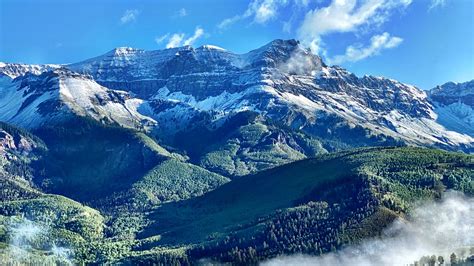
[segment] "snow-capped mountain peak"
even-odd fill
[[[327,66],[319,56],[313,54],[296,40],[275,40],[259,48],[243,54],[236,54],[221,48],[207,45],[196,48],[189,46],[150,51],[125,47],[117,48],[103,55],[80,62],[63,66],[67,70],[54,67],[54,71],[37,76],[29,75],[2,86],[11,89],[2,89],[1,97],[4,101],[2,119],[16,121],[18,108],[6,103],[13,96],[16,107],[24,103],[29,106],[37,101],[25,99],[31,94],[55,94],[75,114],[86,115],[99,120],[105,118],[128,127],[138,127],[143,124],[152,125],[157,121],[159,130],[173,134],[197,124],[196,119],[207,117],[208,123],[217,123],[241,112],[255,112],[269,119],[319,138],[332,139],[346,143],[352,143],[348,136],[359,139],[356,145],[369,145],[374,138],[381,140],[388,139],[392,144],[398,141],[410,144],[435,146],[453,149],[473,150],[474,144],[472,109],[473,103],[472,82],[460,85],[448,83],[427,93],[413,86],[383,77],[367,76],[359,77],[340,66]],[[17,73],[30,71],[38,75],[47,67],[3,65],[3,72],[14,73],[11,69],[23,69]],[[42,90],[34,90],[35,85]],[[48,75],[58,76],[51,79]]]

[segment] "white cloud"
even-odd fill
[[[447,0],[431,0],[431,4],[429,8],[429,10],[436,8],[445,6],[447,2]]]
[[[217,26],[218,28],[222,30],[227,28],[228,27],[243,18],[242,17],[241,15],[236,15],[236,16],[229,18],[227,18],[221,21]]]
[[[327,53],[324,42],[324,37],[329,34],[334,33],[354,33],[358,36],[362,36],[373,30],[374,27],[378,27],[388,20],[393,13],[398,10],[403,10],[411,4],[413,0],[332,0],[322,6],[323,1],[319,0],[252,0],[248,6],[244,13],[224,19],[216,26],[222,30],[239,21],[246,19],[251,19],[255,23],[264,24],[276,18],[283,11],[292,13],[289,19],[282,22],[282,31],[288,34],[293,32],[295,26],[297,38],[301,40],[303,45],[310,47],[313,53],[319,54],[325,57]],[[341,61],[354,61],[374,55],[383,49],[393,48],[400,43],[402,39],[398,37],[393,37],[386,41],[392,41],[392,43],[386,43],[385,46],[377,46],[377,43],[372,43],[369,47],[363,48],[354,45],[347,47],[346,55],[337,57]],[[308,11],[309,4],[317,3],[317,7]],[[373,36],[372,42],[377,41],[378,36]],[[300,21],[296,21],[299,17],[304,17]],[[393,44],[397,43],[392,47],[386,47]],[[447,1],[445,0],[431,0],[434,1]],[[381,38],[386,37],[382,34]]]
[[[297,49],[293,52],[288,60],[278,66],[278,68],[281,72],[286,73],[300,75],[315,75],[319,71],[320,71],[322,66],[320,60],[314,60],[314,57],[308,56],[307,51]]]
[[[292,27],[292,21],[290,20],[291,21],[287,21],[283,22],[282,31],[285,33],[291,33]]]
[[[317,257],[306,255],[283,256],[261,263],[265,266],[320,265],[361,266],[372,266],[385,265],[389,266],[404,265],[412,265],[423,256],[442,255],[445,261],[449,261],[449,256],[453,251],[462,256],[464,248],[474,245],[474,237],[472,233],[474,228],[474,200],[454,194],[448,194],[443,201],[424,204],[415,208],[409,221],[398,219],[379,237],[363,241],[358,245],[349,246],[339,251],[326,254]],[[463,256],[469,255],[468,249]]]
[[[372,0],[368,1],[360,7],[356,8],[357,1],[353,0],[349,0],[345,1],[341,0],[334,0],[330,5],[324,8],[312,10],[307,13],[303,22],[300,28],[300,33],[306,35],[304,36],[314,38],[326,33],[335,32],[345,32],[354,30],[358,26],[368,21],[368,20],[383,3],[381,0]]]
[[[204,30],[200,27],[196,27],[195,31],[193,36],[190,37],[184,41],[184,45],[191,45],[204,34]]]
[[[253,18],[253,22],[261,24],[264,24],[273,19],[278,15],[278,10],[289,3],[289,0],[252,0],[243,14],[234,16],[223,20],[216,26],[220,29],[224,29],[235,23],[240,20],[248,18]],[[309,0],[293,0],[298,4],[307,4]]]
[[[196,27],[195,31],[193,35],[186,39],[186,35],[183,33],[176,33],[170,36],[169,38],[169,34],[166,34],[155,38],[155,42],[159,44],[168,39],[168,44],[167,42],[166,48],[172,48],[181,46],[186,45],[191,45],[197,40],[204,35],[204,31],[200,26]]]
[[[168,42],[166,46],[166,48],[172,48],[181,46],[181,43],[184,38],[184,33],[176,33],[172,35]]]
[[[120,19],[121,24],[125,24],[136,20],[137,16],[139,15],[139,11],[136,9],[130,9],[126,10]]]
[[[387,20],[393,11],[399,8],[403,9],[411,4],[412,0],[367,0],[363,1],[351,0],[333,0],[330,5],[322,8],[318,8],[307,12],[303,21],[298,30],[298,36],[304,43],[312,48],[313,52],[319,52],[322,44],[322,36],[330,33],[339,32],[354,32],[360,29],[361,26],[365,26],[373,24],[380,24]]]
[[[312,1],[310,0],[294,0],[295,4],[299,6],[305,7],[309,5],[308,4]]]
[[[250,4],[247,10],[244,15],[249,16],[253,16],[255,22],[262,24],[272,19],[277,15],[277,11],[279,7],[286,4],[288,0],[253,0]]]
[[[177,12],[178,17],[183,17],[187,16],[187,10],[185,8],[181,8],[178,12],[178,14]]]
[[[399,37],[390,36],[390,34],[386,32],[382,34],[373,36],[370,41],[370,45],[363,47],[359,45],[351,45],[347,47],[344,55],[339,55],[329,60],[329,64],[340,64],[346,62],[353,62],[357,61],[379,54],[382,50],[386,49],[390,49],[396,47],[402,43],[403,39]]]
[[[322,0],[252,0],[249,4],[246,10],[241,14],[236,15],[232,17],[223,20],[216,26],[221,30],[226,28],[242,19],[252,18],[253,22],[260,24],[264,24],[276,18],[279,14],[281,9],[286,6],[290,4],[295,4],[284,11],[285,13],[289,11],[294,12],[302,8],[306,8],[310,2],[320,1]],[[288,26],[285,27],[288,29]]]
[[[155,38],[155,42],[158,44],[160,44],[167,39],[168,39],[169,35],[169,33],[165,34],[161,36],[159,36]]]

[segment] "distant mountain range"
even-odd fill
[[[36,250],[32,257],[44,262],[44,256],[55,261],[46,250],[52,242],[74,248],[73,263],[193,263],[203,258],[224,262],[254,263],[284,253],[302,253],[320,254],[374,235],[398,217],[405,216],[415,200],[437,198],[448,188],[472,195],[474,191],[474,111],[474,80],[464,83],[447,83],[427,91],[388,78],[369,76],[359,77],[338,66],[329,66],[294,40],[275,40],[262,47],[244,54],[236,54],[219,47],[208,45],[195,48],[189,46],[153,51],[122,47],[97,57],[68,65],[35,65],[0,63],[0,195],[0,245],[12,245],[7,235],[11,224],[23,218],[50,227],[52,235],[26,248]]]

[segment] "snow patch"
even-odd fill
[[[227,51],[227,50],[218,46],[212,45],[205,45],[201,46],[201,48],[208,49],[218,50],[223,51]]]

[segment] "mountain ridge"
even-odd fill
[[[278,165],[282,161],[264,160],[248,155],[264,153],[266,158],[275,158],[275,153],[286,162],[314,156],[313,150],[332,151],[363,146],[412,145],[433,147],[470,152],[474,150],[474,133],[472,129],[472,107],[462,101],[470,101],[472,86],[465,86],[466,93],[458,96],[457,103],[443,104],[435,90],[423,91],[413,86],[382,77],[368,76],[359,77],[339,66],[327,66],[319,56],[313,54],[296,40],[275,40],[265,45],[243,54],[236,54],[226,50],[205,46],[194,48],[189,46],[149,51],[127,47],[116,48],[103,55],[72,64],[58,66],[54,69],[35,67],[35,74],[42,71],[69,71],[78,75],[76,79],[88,81],[73,89],[85,97],[63,97],[60,101],[71,107],[75,115],[86,115],[96,120],[146,131],[170,147],[179,146],[182,154],[193,154],[190,160],[202,166],[207,166],[227,176],[237,173],[247,173]],[[210,136],[222,131],[221,126],[245,113],[252,113],[262,118],[257,127],[249,120],[247,125],[236,125],[225,130],[229,134],[223,135],[221,140],[208,138],[204,144],[207,148],[197,153],[194,146],[177,145],[177,136],[188,136],[197,130]],[[2,80],[1,88],[10,87],[12,91],[20,79],[37,79],[35,75],[19,76],[14,79],[5,74]],[[223,154],[237,165],[235,170],[225,169],[224,161],[215,163],[216,154]],[[279,128],[302,132],[304,141],[299,137],[282,137]],[[252,145],[246,144],[244,131],[259,128]],[[7,116],[5,112],[1,120],[22,126],[29,126],[13,115]],[[35,111],[35,101],[29,102],[33,94],[27,97],[22,97],[21,104]],[[12,102],[12,97],[4,94],[0,96],[0,102]],[[36,127],[45,122],[37,118],[29,127]],[[90,82],[96,90],[84,90],[85,84]],[[302,142],[313,143],[309,149],[301,148]],[[55,114],[54,109],[46,108],[46,114]],[[0,71],[10,71],[6,64]],[[32,90],[27,85],[24,93]],[[3,103],[3,108],[7,111],[8,105]],[[48,81],[45,73],[43,82]],[[262,162],[261,167],[253,168]]]
[[[303,116],[303,120],[309,121],[310,127],[315,116],[307,116],[308,112],[318,112],[343,118],[347,124],[355,123],[377,134],[383,134],[419,145],[446,145],[458,145],[464,139],[467,146],[472,146],[472,135],[445,130],[442,125],[438,124],[428,93],[413,86],[400,83],[392,79],[370,76],[359,77],[338,66],[327,67],[319,57],[313,55],[295,40],[275,40],[262,47],[240,55],[218,50],[211,53],[201,52],[200,48],[184,47],[153,51],[148,53],[163,53],[174,64],[178,62],[187,62],[189,72],[169,74],[154,74],[159,83],[154,83],[148,79],[142,87],[150,86],[152,98],[165,102],[170,100],[184,104],[200,112],[212,109],[225,114],[241,110],[254,110],[271,114],[265,101],[286,101],[282,109],[289,108]],[[72,66],[77,70],[93,75],[88,65],[79,67],[79,63]],[[127,83],[125,75],[119,85],[130,84],[132,92],[137,81],[135,78]],[[287,121],[286,124],[294,127],[299,121]],[[200,66],[201,60],[212,66],[208,68]],[[446,135],[447,139],[438,139],[438,135]],[[407,136],[408,131],[415,131],[415,135]],[[400,123],[410,124],[406,130]],[[276,113],[286,112],[277,107]],[[401,112],[389,113],[390,108]],[[279,120],[286,119],[282,116],[273,118]],[[367,108],[375,112],[363,112]],[[105,83],[104,75],[100,74],[101,79]],[[286,107],[297,104],[298,108]],[[252,68],[251,75],[248,74],[248,68]],[[154,119],[160,120],[160,113]],[[323,95],[326,90],[330,95]],[[361,119],[358,114],[363,114]]]

